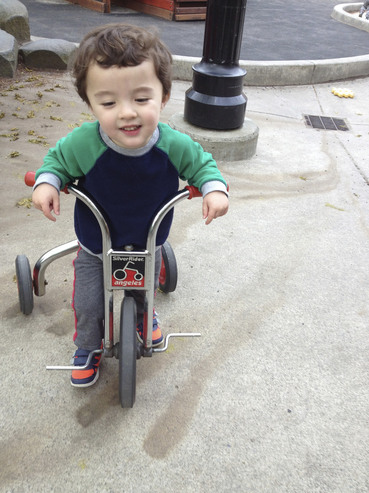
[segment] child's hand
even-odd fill
[[[220,217],[226,214],[228,210],[229,204],[228,198],[226,194],[220,191],[214,191],[209,193],[204,197],[202,209],[203,213],[203,218],[206,219],[205,225],[210,224],[213,219]]]
[[[56,215],[60,215],[60,205],[59,194],[56,188],[51,185],[46,183],[42,183],[35,189],[32,195],[32,200],[34,204],[35,208],[41,210],[48,219],[52,221],[56,221],[56,219],[51,213],[53,210]]]

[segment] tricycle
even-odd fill
[[[170,333],[165,336],[163,347],[152,347],[152,317],[147,315],[153,313],[154,294],[156,235],[161,222],[169,211],[182,200],[200,196],[199,190],[189,185],[178,192],[160,208],[154,217],[149,228],[145,250],[136,251],[130,244],[120,250],[113,250],[108,225],[101,211],[94,202],[91,197],[76,184],[69,184],[63,191],[71,194],[88,206],[93,213],[100,227],[103,247],[104,305],[105,309],[104,322],[104,336],[102,348],[91,352],[84,366],[77,367],[82,370],[88,367],[94,355],[101,353],[106,357],[114,357],[119,359],[119,397],[122,408],[132,408],[135,402],[136,390],[136,360],[142,357],[151,357],[153,353],[159,353],[167,350],[170,338],[179,337],[199,337],[200,333]],[[45,252],[37,261],[32,274],[29,261],[26,255],[18,255],[15,261],[20,310],[25,315],[31,314],[34,307],[34,295],[39,297],[45,295],[47,283],[45,277],[46,268],[52,262],[79,249],[79,244],[76,239]],[[130,290],[128,289],[145,290],[145,307],[142,343],[138,340],[136,330],[137,313],[135,300],[131,297],[124,297],[121,304],[119,327],[119,341],[114,343],[114,291],[119,290]],[[159,289],[165,293],[174,292],[177,284],[177,264],[173,249],[167,240],[161,247],[162,259],[159,280]],[[35,172],[28,172],[25,177],[25,183],[31,187],[35,181]],[[67,365],[65,366],[47,366],[47,370],[74,370],[75,366]]]

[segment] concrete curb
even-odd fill
[[[353,14],[360,11],[360,7],[364,4],[361,2],[357,3],[348,3],[336,5],[333,10],[331,15],[333,19],[338,21],[352,26],[359,29],[369,32],[369,21],[354,15]]]
[[[250,61],[244,60],[240,61],[240,66],[247,71],[244,83],[245,86],[274,86],[297,85],[305,85],[323,83],[359,77],[364,77],[369,75],[369,55],[336,59],[314,60],[274,61],[269,62],[261,61]],[[173,74],[175,79],[188,81],[192,81],[192,66],[200,62],[200,58],[173,56]]]

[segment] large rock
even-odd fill
[[[56,39],[39,39],[25,44],[20,48],[19,52],[26,66],[30,68],[39,69],[51,69],[66,70],[77,48],[75,44],[64,40]]]
[[[0,77],[14,77],[17,68],[18,54],[18,45],[17,41],[14,36],[0,29]]]
[[[29,41],[30,35],[28,12],[25,6],[19,0],[0,0],[0,29],[1,29],[14,36],[20,43],[22,42]]]

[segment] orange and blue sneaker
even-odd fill
[[[90,364],[86,369],[82,370],[78,370],[78,366],[84,366],[91,351],[82,349],[77,349],[74,355],[73,360],[73,364],[77,369],[72,371],[71,380],[71,385],[77,387],[87,387],[93,385],[97,380],[99,376],[99,366],[101,358],[101,354],[94,354]]]
[[[155,347],[160,345],[163,341],[163,336],[160,328],[158,323],[157,314],[154,309],[153,318],[152,339],[152,346]],[[137,325],[137,337],[140,342],[143,343],[143,324],[142,322]]]

